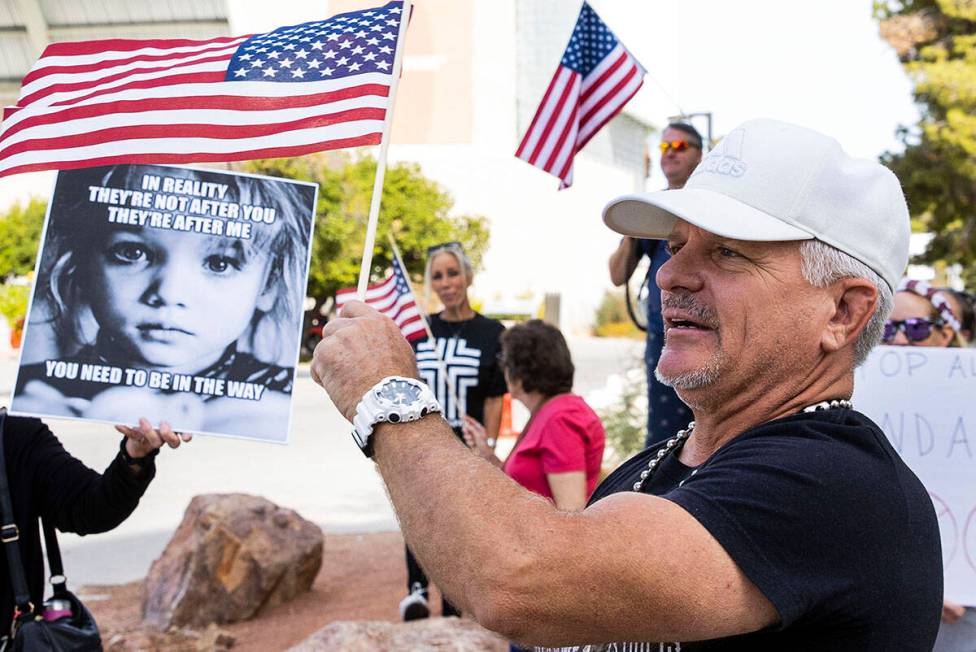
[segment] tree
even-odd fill
[[[243,164],[244,169],[250,172],[319,183],[319,193],[308,292],[320,304],[339,289],[356,285],[361,262],[376,164],[371,157],[352,158],[340,152],[296,158],[252,161]],[[416,282],[422,277],[427,247],[452,240],[460,241],[477,269],[488,243],[489,235],[485,218],[478,216],[449,216],[454,203],[448,193],[435,182],[423,176],[418,165],[401,163],[387,167],[372,263],[372,273],[375,278],[389,268],[393,257],[386,234],[393,235],[408,271]]]
[[[922,114],[919,124],[912,128],[899,128],[899,135],[905,146],[904,152],[887,152],[881,160],[892,169],[903,184],[915,227],[935,234],[922,258],[923,262],[958,263],[962,265],[967,286],[976,286],[976,0],[888,0],[875,2],[875,16],[880,22],[881,34],[896,50],[915,87],[914,95]]]
[[[0,215],[0,280],[7,281],[15,277],[26,276],[34,270],[38,246],[46,211],[46,202],[32,197],[24,207],[19,203],[14,205],[4,214]]]

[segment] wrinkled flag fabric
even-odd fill
[[[0,176],[30,171],[125,163],[165,163],[218,162],[301,155],[324,150],[378,144],[383,131],[403,4],[397,0],[382,7],[337,15],[328,19],[278,29],[264,34],[197,40],[175,39],[115,39],[50,44],[24,79],[16,106],[6,107],[0,131]]]

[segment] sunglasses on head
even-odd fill
[[[684,140],[673,140],[671,141],[662,141],[659,146],[662,154],[666,154],[670,150],[677,152],[681,152],[686,150],[690,147],[694,147],[696,146]]]
[[[460,249],[463,247],[459,241],[449,241],[433,245],[427,248],[426,252],[428,258],[433,254],[441,250],[449,248],[456,248]]]
[[[909,342],[919,342],[925,340],[931,335],[933,328],[937,328],[941,327],[946,323],[941,319],[912,318],[903,320],[888,320],[885,324],[882,340],[883,344],[890,344],[895,338],[898,331],[902,331]]]

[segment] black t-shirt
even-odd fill
[[[501,396],[508,390],[497,359],[500,348],[500,337],[505,328],[501,323],[477,313],[473,318],[461,321],[445,321],[438,315],[430,315],[429,322],[434,341],[425,340],[414,343],[418,366],[422,378],[430,386],[444,410],[443,416],[456,430],[460,428],[462,416],[466,414],[484,424],[484,403],[486,398]],[[453,386],[453,395],[460,404],[456,405],[447,385]],[[438,360],[443,360],[446,376],[442,371]]]
[[[666,457],[643,489],[679,504],[705,527],[778,611],[781,623],[761,632],[703,642],[588,646],[582,650],[645,649],[651,650],[848,651],[931,651],[939,625],[943,580],[939,532],[932,503],[920,481],[906,466],[874,423],[856,411],[837,409],[782,418],[744,432],[716,452],[696,470],[682,464],[673,453]],[[629,491],[660,446],[651,447],[625,463],[597,487],[590,504],[616,492]]]

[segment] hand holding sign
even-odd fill
[[[173,431],[169,423],[165,421],[160,422],[158,429],[153,428],[150,422],[146,418],[141,418],[137,427],[131,427],[119,425],[115,426],[116,430],[121,433],[127,438],[125,446],[128,453],[132,458],[144,458],[160,448],[165,444],[174,449],[179,447],[181,443],[191,441],[193,435],[189,433],[178,433]]]

